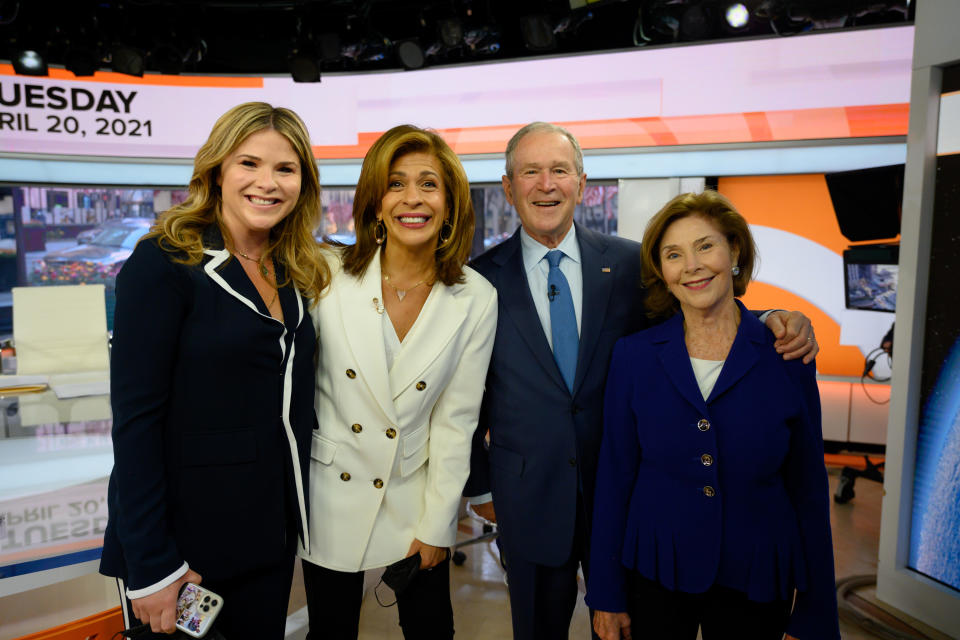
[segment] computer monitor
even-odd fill
[[[848,248],[843,254],[845,278],[844,277],[846,308],[853,309],[895,312],[898,273],[899,249],[898,245],[865,245]]]

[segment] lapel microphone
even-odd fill
[[[549,288],[548,297],[550,302],[553,302],[557,295],[559,295],[559,291],[555,284],[551,284]]]

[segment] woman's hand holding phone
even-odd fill
[[[190,568],[186,573],[177,580],[158,592],[131,601],[133,613],[142,623],[150,625],[151,632],[171,634],[176,631],[177,605],[180,589],[185,582],[201,583],[202,577]]]

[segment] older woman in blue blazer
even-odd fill
[[[648,311],[669,318],[662,324],[619,340],[613,353],[605,397],[605,425],[597,481],[587,602],[595,611],[594,628],[602,638],[696,639],[699,627],[704,639],[779,640],[784,634],[804,640],[839,639],[827,483],[823,460],[820,408],[814,365],[780,359],[773,347],[773,336],[734,298],[744,293],[754,266],[755,247],[746,222],[723,196],[708,190],[701,194],[684,194],[669,202],[648,224],[642,246]]]
[[[364,572],[418,555],[419,573],[397,597],[400,624],[407,639],[450,639],[454,631],[449,586],[449,548],[455,540],[460,496],[468,475],[472,437],[478,422],[483,385],[493,345],[497,315],[497,292],[481,275],[465,265],[473,240],[474,216],[467,177],[456,155],[437,133],[404,124],[390,130],[374,143],[364,160],[354,202],[355,245],[331,252],[332,281],[328,292],[312,312],[320,341],[316,401],[319,430],[314,433],[310,467],[310,545],[301,549],[310,624],[309,638],[344,640],[357,638]]]

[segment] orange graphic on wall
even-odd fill
[[[719,178],[718,190],[729,198],[751,224],[779,230],[816,243],[837,257],[836,281],[828,284],[842,288],[842,252],[852,244],[841,233],[823,174],[762,176]],[[801,311],[812,320],[820,348],[817,363],[818,372],[827,375],[859,377],[863,370],[864,356],[857,346],[840,345],[840,325],[837,319],[844,308],[842,297],[830,300],[830,308],[786,289],[787,283],[752,282],[743,300],[747,307],[755,309],[782,308]],[[792,277],[803,280],[806,263],[802,255],[765,254],[760,246],[760,262],[784,261]],[[822,283],[806,281],[815,291]]]

